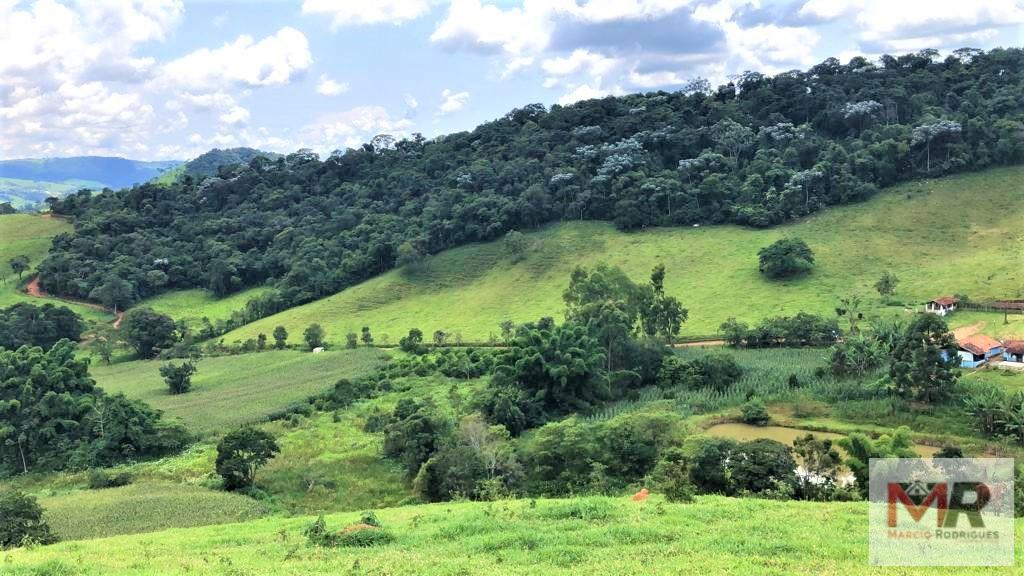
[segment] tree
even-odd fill
[[[374,341],[370,328],[367,326],[363,326],[361,332],[361,340],[364,345],[365,346],[369,347],[373,345]]]
[[[358,347],[358,334],[351,332],[346,334],[346,348],[350,349],[354,349]]]
[[[23,272],[27,271],[29,267],[29,258],[24,255],[19,255],[9,259],[9,265],[13,272],[17,274],[20,282]]]
[[[188,440],[181,426],[160,422],[160,414],[139,401],[119,395],[109,396],[96,386],[88,373],[88,359],[76,359],[76,347],[70,341],[62,340],[46,351],[38,347],[24,346],[16,350],[0,350],[0,372],[4,379],[0,389],[0,470],[0,477],[10,474],[112,465],[130,458],[158,456],[180,448]]]
[[[761,249],[758,254],[760,263],[759,268],[760,272],[770,278],[777,279],[790,277],[810,271],[814,263],[813,252],[804,241],[798,238],[787,238],[778,240],[769,246]]]
[[[435,347],[441,347],[445,345],[448,337],[448,334],[442,330],[436,330],[433,335],[433,340]]]
[[[89,293],[89,298],[98,301],[106,307],[112,309],[116,315],[119,308],[129,306],[134,303],[137,297],[135,286],[131,283],[117,276],[110,275],[103,283],[99,285]]]
[[[664,287],[665,268],[663,264],[658,264],[652,271],[650,283],[650,296],[640,313],[644,333],[649,337],[660,337],[671,345],[678,334],[682,324],[688,317],[688,310],[682,307],[678,299],[665,294]]]
[[[846,318],[849,325],[849,333],[854,336],[859,334],[858,324],[863,318],[863,314],[860,309],[863,300],[858,296],[857,295],[846,297],[840,299],[840,306],[835,308],[837,316]]]
[[[265,333],[259,333],[257,337],[257,349],[261,351],[266,348],[267,341],[267,337]]]
[[[281,350],[286,347],[286,342],[288,337],[288,333],[284,326],[278,326],[275,327],[273,331],[274,345],[275,349]]]
[[[869,467],[871,458],[916,458],[908,427],[902,426],[890,434],[885,434],[874,440],[862,433],[853,433],[837,442],[846,453],[845,464],[854,475],[859,492],[864,497],[868,496],[869,482]]]
[[[223,479],[225,489],[231,491],[244,490],[253,486],[256,470],[279,453],[280,449],[272,435],[265,431],[250,427],[246,427],[227,434],[218,444],[215,465],[216,471]]]
[[[43,511],[36,498],[10,488],[0,489],[0,549],[5,550],[18,547],[28,543],[43,544],[49,544],[57,541],[43,517]]]
[[[168,387],[170,394],[174,395],[186,393],[191,389],[191,376],[195,374],[198,370],[196,364],[190,360],[176,366],[170,362],[160,367],[159,371]]]
[[[318,323],[311,323],[304,331],[303,336],[308,348],[312,350],[319,347],[322,347],[324,343],[325,333],[324,329]]]
[[[423,332],[417,328],[412,328],[409,331],[407,336],[401,338],[399,342],[399,346],[402,351],[413,354],[422,354],[426,352],[426,347],[423,343]]]
[[[152,309],[147,307],[130,309],[125,315],[120,328],[126,342],[143,358],[154,358],[161,349],[171,346],[176,341],[174,320],[167,316],[156,312]]]
[[[525,235],[518,231],[512,230],[507,233],[504,240],[504,248],[511,258],[513,262],[518,262],[525,258],[526,252],[529,246],[529,242]]]
[[[960,359],[956,354],[956,342],[943,319],[935,314],[920,314],[907,328],[893,350],[889,373],[894,393],[904,399],[933,403],[947,398],[951,395],[959,374],[957,367]]]
[[[0,310],[0,348],[16,349],[23,345],[36,346],[48,349],[61,339],[78,341],[85,327],[84,323],[79,315],[64,306],[55,306],[49,303],[39,306],[26,302],[22,302]]]
[[[671,502],[689,502],[693,500],[695,488],[690,478],[690,462],[684,451],[678,448],[671,448],[666,450],[652,472],[651,476],[655,489],[665,494],[666,499]]]
[[[105,364],[110,365],[113,353],[117,344],[116,331],[110,327],[102,327],[97,329],[95,334],[88,346]]]
[[[424,258],[423,253],[410,242],[407,241],[399,245],[397,252],[397,265],[400,267],[405,267],[415,272],[422,265]]]
[[[894,294],[899,281],[895,274],[894,274],[889,271],[885,271],[879,279],[874,285],[876,290],[885,301],[887,299]]]
[[[503,342],[507,345],[509,344],[514,334],[515,323],[511,320],[506,319],[499,323],[499,327],[501,331],[501,335]]]

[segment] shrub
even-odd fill
[[[685,362],[674,356],[665,357],[658,375],[658,381],[661,386],[676,386],[681,385],[691,389],[711,388],[723,392],[743,376],[743,369],[736,361],[732,355],[723,353],[711,353],[695,359],[689,362]]]
[[[160,367],[159,372],[163,378],[168,387],[170,394],[174,395],[186,393],[191,389],[191,376],[198,372],[195,362],[188,361],[176,366],[168,363]]]
[[[812,251],[803,240],[795,238],[779,240],[767,247],[761,249],[758,254],[759,258],[759,269],[761,273],[770,278],[775,279],[790,277],[810,271],[814,263],[814,257]]]
[[[132,481],[132,477],[130,473],[125,472],[114,474],[109,474],[99,469],[90,469],[88,473],[88,487],[91,489],[101,489],[117,487],[129,485]]]
[[[383,529],[373,512],[363,514],[360,522],[335,533],[329,532],[323,514],[315,521],[304,529],[303,533],[310,545],[326,547],[367,547],[387,544],[394,541],[393,535]]]
[[[770,416],[763,402],[759,400],[755,399],[747,402],[741,408],[741,421],[747,424],[758,426],[766,426],[770,420]]]
[[[5,489],[0,492],[0,549],[7,549],[21,546],[27,543],[48,544],[56,541],[56,537],[52,533],[48,525],[42,518],[42,509],[34,497],[15,490]]]
[[[678,448],[672,448],[665,451],[652,472],[651,477],[655,490],[662,492],[670,502],[689,502],[693,499],[695,488],[689,476],[689,460],[684,451]]]

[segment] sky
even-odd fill
[[[320,154],[361,145],[377,134],[436,136],[468,129],[529,103],[567,104],[587,98],[656,90],[677,90],[698,77],[717,85],[746,70],[771,74],[808,67],[834,56],[845,62],[857,54],[871,58],[935,48],[945,53],[964,46],[982,48],[1024,46],[1024,0],[525,0],[521,2],[477,0],[307,0],[283,1],[83,0],[76,2],[0,0],[0,158],[113,155],[145,160],[189,159],[213,147],[249,146],[283,153],[309,147]]]

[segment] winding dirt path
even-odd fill
[[[38,298],[52,299],[53,300],[70,302],[97,310],[112,313],[110,310],[96,303],[74,299],[53,297],[40,288],[37,276],[32,278],[25,288],[25,293],[30,296]],[[118,329],[123,319],[124,315],[124,311],[118,311],[112,324],[113,328]]]

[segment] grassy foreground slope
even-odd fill
[[[0,283],[0,308],[10,306],[19,302],[29,302],[39,305],[49,302],[54,304],[67,306],[87,319],[92,320],[108,321],[113,316],[95,308],[54,298],[41,299],[29,296],[19,289],[18,276],[11,271],[9,264],[10,259],[20,255],[28,256],[30,263],[30,271],[23,273],[24,278],[32,274],[35,267],[46,255],[50,247],[52,238],[58,234],[72,231],[72,225],[64,219],[38,214],[12,214],[0,216],[0,275],[6,280]]]
[[[40,498],[40,504],[44,507],[46,521],[60,538],[66,540],[100,537],[117,534],[151,532],[173,527],[189,527],[242,521],[259,517],[266,513],[265,507],[254,499],[237,494],[195,486],[165,483],[147,483],[99,490],[85,490]]]
[[[109,366],[95,363],[90,367],[91,374],[99,386],[109,393],[123,393],[164,411],[167,416],[181,418],[190,431],[201,433],[225,430],[233,426],[261,419],[274,411],[328,389],[340,378],[353,378],[370,373],[382,360],[385,354],[377,350],[364,348],[350,351],[325,352],[320,354],[294,351],[271,351],[243,355],[205,358],[198,363],[199,372],[192,377],[192,388],[187,394],[171,395],[159,373],[160,361],[136,361],[117,363]]]
[[[941,294],[966,293],[974,299],[1021,297],[1024,286],[1024,211],[1024,168],[1016,167],[902,185],[861,204],[834,208],[800,222],[765,230],[726,226],[654,229],[624,234],[605,222],[562,223],[529,235],[532,246],[525,260],[514,264],[499,242],[465,246],[432,257],[421,272],[394,271],[324,299],[271,316],[225,335],[227,343],[270,333],[279,323],[296,335],[310,323],[319,321],[334,344],[344,342],[345,334],[368,324],[378,338],[385,333],[393,344],[413,326],[429,336],[433,331],[460,332],[465,340],[485,341],[502,320],[529,321],[545,315],[559,316],[563,308],[561,296],[573,267],[608,262],[624,268],[636,281],[645,280],[656,263],[667,265],[666,289],[691,310],[682,334],[701,335],[716,332],[720,323],[732,316],[748,320],[803,311],[831,314],[839,297],[859,293],[871,307],[881,305],[872,285],[886,268],[900,277],[896,300],[915,304]],[[767,281],[757,271],[757,251],[775,240],[787,236],[803,237],[816,253],[817,265],[812,275],[789,281]]]
[[[379,510],[376,516],[395,537],[394,543],[371,548],[324,549],[308,547],[301,532],[312,518],[269,518],[241,524],[213,526],[63,544],[11,552],[4,566],[5,574],[20,576],[50,574],[74,575],[237,574],[258,575],[297,574],[520,574],[524,575],[591,574],[785,575],[950,574],[950,568],[884,568],[868,566],[866,535],[867,513],[863,503],[833,503],[783,502],[706,496],[686,505],[662,503],[657,496],[641,504],[622,498],[591,497],[572,500],[511,501],[492,503],[450,503]],[[328,527],[337,530],[358,520],[357,512],[328,516]],[[1016,568],[956,568],[956,574],[1012,574]],[[1024,531],[1017,530],[1018,545]]]

